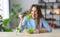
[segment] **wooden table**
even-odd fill
[[[20,33],[16,34],[16,32],[0,32],[0,37],[60,37],[60,31],[56,30],[54,30],[54,31],[50,33],[46,33],[34,34],[30,34]]]

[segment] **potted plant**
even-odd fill
[[[6,26],[9,25],[10,21],[9,17],[8,19],[4,19],[3,21],[2,30],[5,32],[11,32],[14,31],[10,28]]]
[[[13,29],[14,28],[15,30],[16,26],[18,26],[19,23],[18,13],[22,11],[22,8],[20,4],[17,3],[14,3],[11,8],[11,11],[10,11],[10,19],[11,19],[11,24]],[[13,25],[12,25],[12,22],[13,22]],[[14,27],[13,27],[14,26]]]

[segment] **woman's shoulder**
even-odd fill
[[[27,19],[25,15],[23,19]]]

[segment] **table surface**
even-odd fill
[[[49,33],[45,33],[35,34],[31,34],[19,33],[18,34],[15,32],[0,32],[0,37],[60,37],[60,29],[58,30],[52,30],[54,31]]]

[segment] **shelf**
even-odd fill
[[[43,9],[52,9],[52,10],[56,9],[60,9],[60,8],[40,8]]]
[[[49,15],[54,16],[52,15],[56,15],[60,16],[60,14],[45,14],[49,16]]]
[[[57,0],[52,0],[52,2],[49,0],[50,2],[48,2],[48,0],[46,1],[45,0],[40,0],[40,1],[45,1],[45,2],[39,2],[39,4],[41,4],[43,6],[41,8],[42,9],[42,12],[43,13],[45,18],[46,18],[46,21],[51,22],[51,23],[55,23],[56,25],[60,25],[60,13],[59,14],[57,13],[56,12],[59,12],[60,11],[60,2],[59,2],[60,0],[57,2]],[[56,2],[55,1],[56,1]],[[54,13],[55,12],[55,13]]]
[[[45,21],[50,21],[54,22],[55,21],[60,22],[60,20],[47,20]]]
[[[40,3],[41,7],[44,9],[60,9],[60,3],[49,3],[45,4],[47,3],[43,4],[45,3]]]
[[[49,18],[45,18],[45,20],[52,21],[56,21],[56,19]]]
[[[45,18],[45,20],[56,21],[60,21],[60,19],[52,18]]]
[[[60,3],[58,2],[38,2],[41,3]]]
[[[60,0],[39,0],[39,3],[60,3]]]
[[[60,9],[60,8],[45,8],[48,9],[54,9],[52,10],[56,9]],[[44,8],[43,7],[43,9],[44,9]]]

